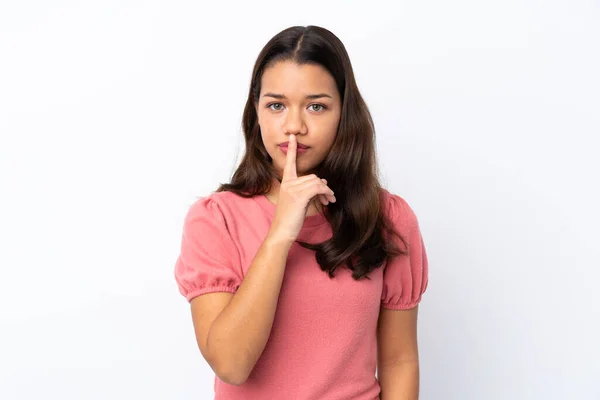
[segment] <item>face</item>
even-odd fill
[[[281,61],[264,70],[261,85],[261,92],[258,100],[255,104],[263,143],[281,179],[285,163],[286,155],[280,144],[289,142],[289,135],[295,134],[298,142],[297,165],[297,175],[302,176],[308,174],[323,161],[334,143],[341,112],[341,101],[334,79],[325,68],[319,65],[301,65],[288,61]],[[305,151],[300,150],[301,144],[308,147]]]

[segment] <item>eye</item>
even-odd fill
[[[282,110],[280,108],[276,109],[271,108],[271,106],[275,105],[282,106],[282,104],[280,103],[272,103],[267,105],[267,108],[269,108],[274,111],[278,111]]]
[[[314,103],[309,106],[309,108],[312,107],[312,111],[319,112],[324,110],[328,108],[324,104]],[[280,103],[271,103],[266,106],[266,107],[274,111],[281,111],[284,104]],[[275,106],[275,108],[272,107]]]
[[[323,110],[327,108],[325,105],[316,103],[314,104],[312,104],[308,107],[320,107],[317,109],[312,108],[314,109],[312,110],[318,112]]]

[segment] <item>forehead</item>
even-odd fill
[[[329,94],[334,98],[338,97],[335,81],[331,74],[321,65],[306,64],[302,65],[289,61],[281,61],[264,70],[261,83],[261,93],[274,92],[290,97],[304,97],[305,95],[324,92]]]

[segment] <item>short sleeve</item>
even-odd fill
[[[388,214],[394,229],[406,240],[407,248],[402,244],[397,237],[391,236],[397,241],[400,248],[408,251],[408,255],[399,255],[387,261],[384,272],[381,305],[384,309],[405,310],[413,308],[420,302],[428,284],[428,263],[426,251],[416,215],[406,201],[399,196],[387,192],[386,198]]]
[[[190,207],[184,220],[183,230],[180,253],[175,264],[175,278],[180,292],[190,303],[193,298],[203,294],[214,292],[236,292],[242,280],[242,274],[239,259],[239,252],[229,232],[224,215],[217,201],[209,195],[199,199]]]

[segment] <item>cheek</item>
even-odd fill
[[[331,129],[335,132],[337,132],[337,128],[338,128],[341,116],[339,112],[339,110],[333,118],[332,117],[331,124]]]
[[[332,119],[320,125],[319,130],[319,135],[321,138],[321,142],[324,146],[328,147],[332,145],[334,141],[337,134],[337,130],[339,125],[339,119]]]
[[[265,115],[258,115],[260,129],[262,134],[265,138],[272,137],[277,130],[277,123],[276,119],[271,116]]]

